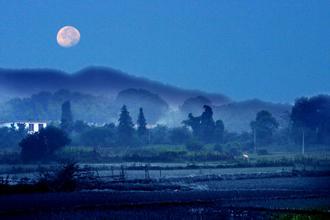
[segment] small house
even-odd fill
[[[24,124],[29,134],[32,134],[39,131],[44,128],[47,127],[47,122],[39,121],[18,121],[14,122],[4,122],[0,123],[0,127],[6,127],[10,128],[14,126],[16,130],[17,129],[19,128],[19,125]]]

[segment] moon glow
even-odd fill
[[[57,43],[62,47],[63,47],[67,48],[72,47],[78,44],[80,40],[80,32],[75,27],[71,26],[64,26],[58,31],[57,36]]]

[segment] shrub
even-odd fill
[[[36,184],[37,188],[42,189],[44,190],[42,191],[63,192],[70,192],[76,190],[78,185],[79,179],[81,176],[81,171],[78,166],[77,163],[73,162],[66,162],[60,169],[54,172],[42,172],[40,173],[40,177],[37,183]]]
[[[191,141],[186,144],[186,149],[190,151],[201,151],[203,149],[203,145],[199,142],[195,141]]]
[[[22,160],[26,162],[29,161],[33,161],[49,159],[59,149],[70,143],[70,140],[65,132],[58,128],[49,126],[36,133],[31,134],[24,138],[19,144],[22,149],[21,152],[21,156]]]

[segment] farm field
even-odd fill
[[[293,215],[301,215],[307,217],[314,216],[323,217],[320,219],[327,219],[329,215],[327,211],[329,207],[330,201],[329,192],[319,191],[284,190],[235,190],[216,191],[161,192],[119,192],[99,191],[64,193],[54,193],[4,196],[0,196],[0,215],[2,219],[6,218],[13,219],[21,219],[23,215],[25,219],[88,219],[92,218],[119,219],[124,219],[128,217],[135,219],[151,219],[155,218],[160,219],[189,219],[193,218],[197,219],[206,218],[217,219],[223,217],[234,217],[240,219],[251,219],[251,217],[261,219],[268,219],[273,216],[279,216],[288,214]]]
[[[84,170],[89,170],[100,181],[104,183],[101,187],[81,189],[70,193],[65,192],[0,195],[0,219],[8,219],[60,219],[155,219],[213,219],[233,218],[244,219],[264,219],[301,216],[302,218],[329,219],[330,195],[330,179],[328,161],[324,163],[290,166],[251,167],[219,168],[224,162],[182,163],[82,163],[77,165]],[[2,179],[7,179],[12,184],[19,183],[22,178],[29,178],[32,182],[38,179],[41,171],[52,171],[59,167],[55,164],[33,165],[16,164],[18,165],[0,165],[0,171]],[[124,179],[118,182],[118,177],[124,172]],[[295,170],[303,170],[302,173],[295,173]],[[311,173],[304,174],[305,170]]]
[[[200,176],[207,175],[242,174],[265,173],[270,173],[287,172],[292,171],[292,167],[260,167],[238,168],[204,168],[194,169],[184,168],[184,164],[158,163],[152,163],[148,165],[151,167],[160,167],[160,169],[150,169],[148,172],[151,179],[173,178],[188,177]],[[38,177],[39,173],[38,170],[40,166],[34,165],[18,165],[13,167],[6,165],[0,165],[0,177],[14,179],[18,180],[21,178],[29,178],[33,179]],[[119,167],[123,164],[82,164],[81,167],[88,167],[93,169],[97,171],[97,176],[103,179],[110,178],[114,175],[119,175],[121,171]],[[125,178],[130,180],[137,179],[144,179],[145,175],[144,164],[139,164],[141,165],[134,169],[134,166],[129,169],[125,169]],[[42,166],[51,170],[54,166],[50,165]],[[181,167],[183,168],[175,169],[177,167]],[[126,164],[124,165],[128,166],[131,164]]]

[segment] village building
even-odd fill
[[[44,128],[47,127],[47,122],[41,121],[18,121],[14,122],[0,122],[0,127],[9,127],[7,128],[15,127],[15,129],[18,129],[19,127],[19,125],[24,124],[29,134],[32,134],[39,131]]]

